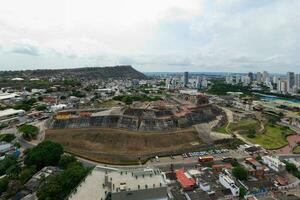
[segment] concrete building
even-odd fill
[[[269,77],[269,73],[267,71],[263,71],[262,76],[262,82],[266,82]]]
[[[261,72],[257,72],[256,77],[257,82],[260,83],[262,82],[262,73]]]
[[[165,176],[157,169],[144,168],[140,169],[131,169],[125,170],[107,167],[97,166],[87,178],[79,186],[74,193],[71,194],[68,199],[77,200],[87,199],[102,200],[108,199],[115,200],[154,200],[152,199],[168,200],[167,187]]]
[[[1,91],[0,96],[0,101],[11,99],[20,96],[18,94],[14,93],[2,93]]]
[[[241,82],[245,85],[249,85],[251,82],[250,77],[248,76],[242,76],[241,78]]]
[[[288,72],[287,75],[287,88],[288,92],[292,92],[293,88],[295,84],[295,76],[294,72]]]
[[[285,170],[285,164],[282,162],[277,158],[269,156],[263,156],[262,158],[262,162],[268,166],[268,167],[277,172],[279,172]]]
[[[0,124],[8,124],[12,122],[13,121],[20,121],[20,117],[23,117],[25,115],[25,111],[23,110],[7,109],[6,110],[0,111]]]
[[[188,72],[184,72],[183,77],[183,86],[186,87],[188,85],[189,81],[189,76]]]
[[[232,84],[233,82],[233,77],[231,76],[226,76],[226,83],[228,84]]]
[[[251,82],[253,82],[254,78],[254,74],[251,72],[248,73],[248,77],[249,77]]]
[[[284,80],[280,79],[278,80],[277,91],[280,93],[286,93],[287,91],[287,82]]]
[[[231,192],[233,196],[239,196],[239,189],[236,185],[232,178],[228,176],[228,175],[224,173],[220,173],[219,176],[219,181],[226,189],[230,189]]]
[[[300,74],[295,74],[295,84],[299,89],[300,87]]]

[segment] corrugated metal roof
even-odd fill
[[[183,188],[191,187],[195,185],[196,183],[196,181],[192,178],[188,178],[185,173],[184,169],[180,169],[176,171],[176,175],[177,179]]]

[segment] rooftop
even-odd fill
[[[19,110],[11,109],[8,109],[0,111],[0,117],[3,117],[16,114],[26,112],[23,110]]]

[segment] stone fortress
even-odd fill
[[[134,131],[149,132],[153,132],[170,131],[191,126],[196,124],[205,123],[215,120],[217,116],[221,114],[220,109],[213,105],[209,104],[207,97],[200,95],[193,101],[181,96],[174,98],[169,98],[162,101],[158,101],[145,104],[137,102],[130,106],[115,107],[107,109],[74,110],[66,110],[58,112],[53,119],[50,128],[58,129],[65,128],[122,128]]]

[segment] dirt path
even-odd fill
[[[234,121],[233,118],[233,112],[230,110],[226,108],[222,107],[221,107],[224,111],[226,114],[228,121],[228,123],[225,129],[226,129],[227,132],[232,134],[233,135],[234,135],[239,139],[245,143],[248,144],[253,144],[251,143],[245,139],[239,134],[236,132],[232,133],[228,128],[230,123],[232,123]]]

